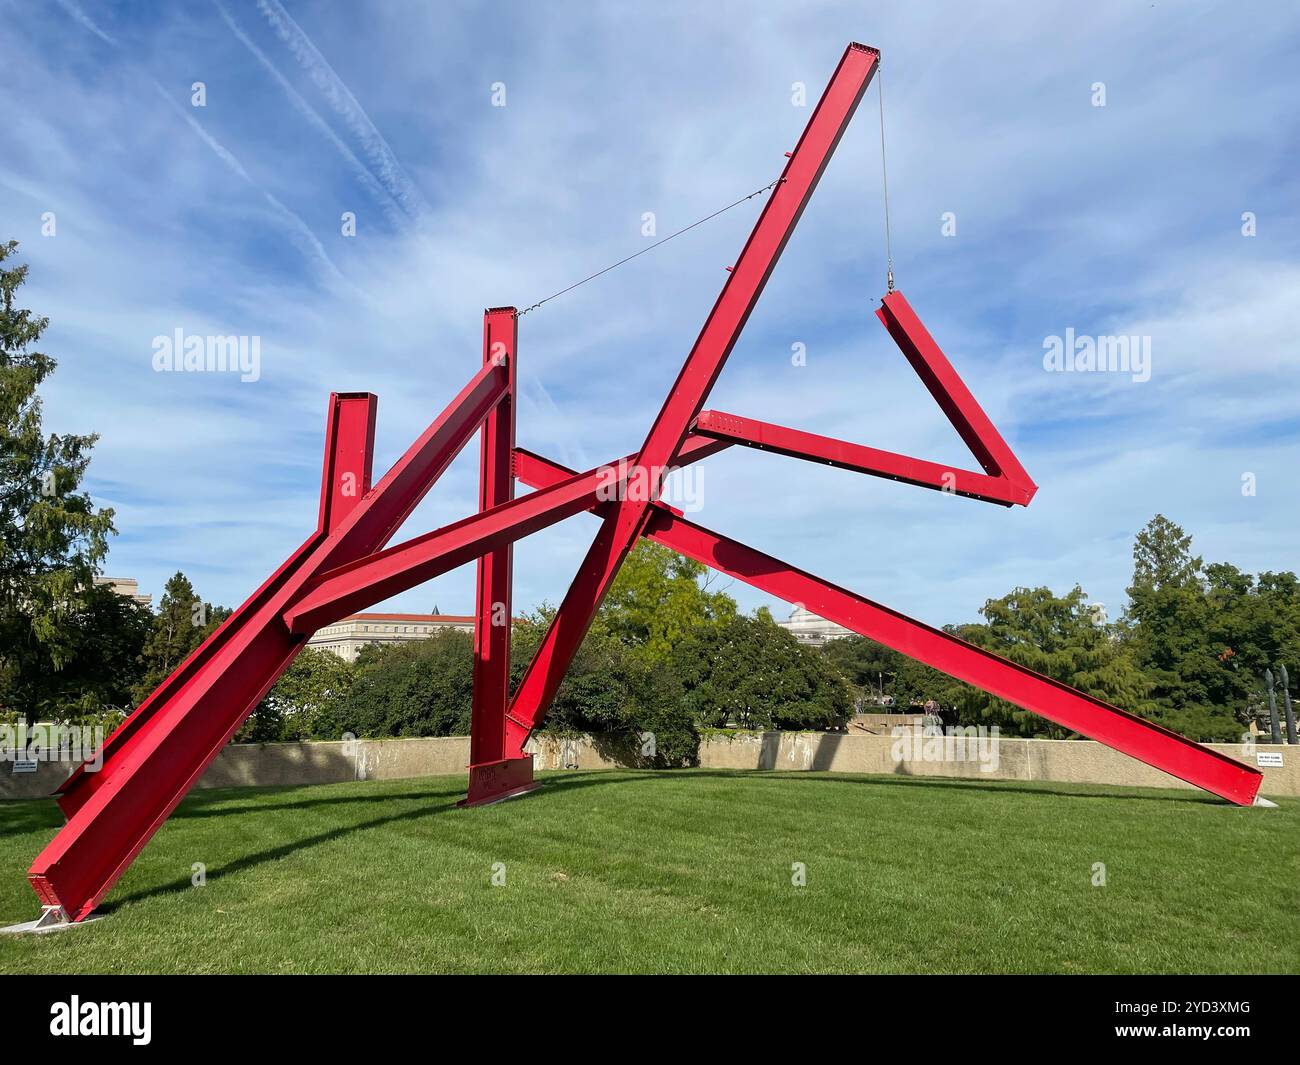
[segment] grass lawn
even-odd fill
[[[0,972],[209,973],[244,972],[1300,972],[1300,800],[1283,800],[1278,809],[1238,809],[1193,792],[803,773],[699,771],[546,773],[547,788],[527,798],[473,811],[457,810],[464,776],[295,788],[199,791],[184,802],[110,894],[99,923],[42,937],[0,937]],[[24,870],[62,821],[52,801],[0,803],[0,924],[30,919],[38,910]],[[806,887],[792,886],[793,862],[806,864]],[[206,886],[190,885],[195,862],[206,865]],[[1106,886],[1091,886],[1095,862],[1105,862]],[[505,863],[506,886],[490,883],[497,862]]]

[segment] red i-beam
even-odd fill
[[[693,523],[656,499],[667,472],[738,444],[1007,506],[1028,504],[1037,488],[900,292],[885,296],[877,315],[972,453],[983,472],[964,470],[721,412],[700,410],[877,67],[878,52],[854,43],[846,50],[638,454],[579,474],[515,447],[517,314],[512,307],[485,312],[482,369],[373,489],[370,482],[377,400],[369,393],[330,397],[317,531],[108,738],[99,773],[81,766],[58,791],[68,822],[38,857],[28,875],[42,901],[79,921],[91,912],[316,629],[464,563],[478,560],[469,806],[498,800],[532,789],[531,759],[522,752],[528,733],[540,723],[606,591],[631,547],[642,535],[844,626],[1238,804],[1252,803],[1263,776],[1250,767]],[[512,549],[514,541],[585,510],[600,515],[602,527],[517,690],[508,704]],[[481,426],[479,512],[385,550],[386,543],[460,450]],[[634,477],[653,491],[608,493]],[[515,476],[535,489],[515,499]]]
[[[507,542],[482,553],[477,564],[475,628],[474,632],[469,786],[464,805],[478,805],[520,795],[539,786],[533,782],[531,756],[506,757],[504,725],[509,695],[513,542]],[[486,310],[484,321],[484,364],[506,364],[508,375],[507,394],[482,424],[479,512],[486,512],[511,501],[514,495],[513,454],[515,444],[517,313],[513,307]]]
[[[653,492],[622,493],[624,497],[610,510],[516,692],[508,714],[507,750],[519,751],[548,708],[600,604],[629,551],[643,532],[649,513],[649,495],[657,494],[710,390],[721,371],[877,67],[879,52],[854,42],[846,50],[756,224],[648,434],[634,463],[643,482],[653,486]]]
[[[508,390],[507,365],[488,362],[374,488],[370,488],[376,401],[372,394],[331,396],[318,526],[314,534],[116,730],[103,745],[100,770],[80,766],[59,789],[59,804],[69,821],[33,863],[28,877],[45,905],[61,907],[74,922],[88,916],[300,650],[304,639],[284,626],[282,615],[320,573],[381,549]]]

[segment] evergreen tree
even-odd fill
[[[76,656],[82,639],[76,617],[86,609],[97,565],[106,555],[108,537],[114,532],[111,509],[97,509],[88,494],[80,489],[97,436],[45,434],[38,389],[56,368],[55,359],[34,349],[49,321],[15,305],[18,289],[27,277],[27,265],[4,265],[18,248],[17,241],[0,244],[0,686],[0,700],[29,720],[58,711],[50,683]]]
[[[1300,585],[1294,573],[1262,573],[1255,577],[1227,563],[1206,563],[1192,554],[1191,537],[1163,516],[1157,514],[1137,536],[1134,549],[1134,570],[1123,631],[1134,658],[1153,683],[1154,719],[1196,740],[1238,740],[1251,719],[1267,712],[1262,677],[1267,667],[1296,662],[1300,652]]]
[[[142,653],[144,674],[135,691],[137,701],[142,701],[194,650],[229,616],[230,611],[205,602],[199,598],[191,582],[183,573],[179,571],[167,582]]]

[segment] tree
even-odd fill
[[[668,660],[677,644],[702,628],[736,617],[736,602],[723,592],[710,592],[707,585],[709,570],[704,566],[652,541],[642,540],[629,555],[620,570],[600,610],[600,620],[607,632],[630,646],[641,648],[647,663],[662,664]]]
[[[358,657],[356,678],[346,695],[331,710],[342,730],[360,737],[388,737],[465,735],[469,733],[472,683],[472,638],[468,633],[446,628],[428,639],[399,644],[366,646]]]
[[[1165,725],[1196,740],[1237,740],[1251,716],[1263,707],[1261,675],[1266,667],[1300,651],[1300,603],[1294,574],[1261,574],[1259,580],[1227,564],[1206,564],[1191,552],[1191,537],[1163,516],[1157,514],[1135,538],[1133,576],[1122,630],[1132,658],[1151,680],[1152,716]]]
[[[1135,593],[1155,592],[1161,589],[1194,587],[1198,582],[1203,559],[1191,556],[1191,538],[1180,526],[1157,513],[1137,535],[1133,549],[1134,569],[1132,586],[1128,590],[1131,598]]]
[[[852,635],[828,641],[821,649],[822,656],[839,671],[860,697],[877,698],[883,695],[893,695],[897,675],[904,660],[904,656],[873,640],[857,635]]]
[[[881,695],[892,698],[894,709],[905,711],[933,700],[943,707],[952,707],[959,696],[962,685],[946,674],[865,637],[851,636],[829,641],[821,650],[822,655],[845,679],[854,689],[857,701],[877,699]]]
[[[346,730],[343,722],[347,701],[358,674],[357,666],[328,651],[305,646],[241,727],[235,738],[236,742],[279,742],[315,739],[338,740]]]
[[[152,619],[146,608],[104,586],[95,586],[73,600],[62,613],[65,656],[58,671],[35,668],[45,659],[40,647],[31,644],[12,646],[7,659],[17,666],[7,685],[0,679],[13,702],[33,708],[36,718],[72,724],[100,724],[110,728],[132,708],[132,687],[140,672],[140,654]],[[23,660],[30,651],[33,660]]]
[[[229,610],[206,603],[198,596],[191,582],[183,573],[179,571],[167,581],[143,651],[144,674],[135,689],[136,701],[142,701],[184,661],[230,614]]]
[[[647,660],[643,645],[630,645],[611,629],[601,611],[585,637],[557,691],[543,724],[546,731],[562,734],[590,733],[619,750],[619,756],[641,758],[642,738],[647,732],[654,735],[652,764],[666,768],[691,764],[697,759],[699,736],[688,708],[681,701],[681,687],[673,670]],[[555,612],[552,608],[546,607],[517,621],[512,632],[512,687],[519,683]]]
[[[1076,585],[1067,595],[1058,597],[1047,587],[1017,588],[1004,597],[987,601],[981,611],[986,623],[960,626],[956,634],[969,641],[1103,701],[1135,713],[1150,714],[1149,682],[1120,640],[1114,626],[1098,623],[1082,589]],[[1067,733],[1040,717],[978,689],[954,681],[947,697],[954,704],[963,723],[988,722],[1025,734],[1044,733],[1061,738]]]
[[[43,712],[40,700],[50,697],[41,675],[57,674],[76,657],[81,632],[71,620],[88,606],[97,564],[106,556],[108,538],[114,531],[112,509],[97,509],[88,494],[80,490],[97,436],[44,434],[39,387],[57,367],[54,358],[32,349],[39,341],[49,321],[15,305],[17,290],[27,277],[27,266],[4,266],[19,245],[16,241],[0,244],[0,679],[7,685],[0,698],[33,722]]]
[[[731,725],[761,729],[802,728],[824,729],[841,727],[853,711],[851,690],[833,664],[815,650],[802,646],[791,633],[776,625],[767,609],[760,609],[755,616],[737,615],[717,626],[700,629],[679,646],[672,662],[684,690],[683,701],[699,724],[716,727]]]

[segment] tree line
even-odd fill
[[[1008,734],[1065,737],[1060,728],[860,636],[837,639],[820,649],[801,644],[763,609],[744,613],[705,567],[645,541],[629,556],[558,693],[545,725],[560,732],[654,733],[660,764],[683,764],[693,759],[702,729],[842,729],[856,709],[930,707],[955,724],[997,724]],[[202,599],[183,572],[170,578],[154,612],[94,582],[115,529],[112,509],[97,508],[82,486],[96,436],[45,434],[38,388],[56,368],[53,358],[33,350],[48,322],[14,303],[28,268],[4,265],[18,245],[9,241],[0,254],[0,718],[113,725],[125,717],[230,614]],[[1234,740],[1266,711],[1262,671],[1282,663],[1300,676],[1300,585],[1294,572],[1249,574],[1227,563],[1203,563],[1183,528],[1158,514],[1136,536],[1127,609],[1116,622],[1100,620],[1081,587],[1060,595],[1045,587],[1019,588],[984,605],[981,622],[946,626],[955,635],[1198,740]],[[305,647],[235,737],[242,742],[465,734],[469,728],[472,651],[470,636],[450,629],[421,642],[365,646],[355,663]],[[512,674],[517,684],[553,613],[546,605],[513,621]]]

